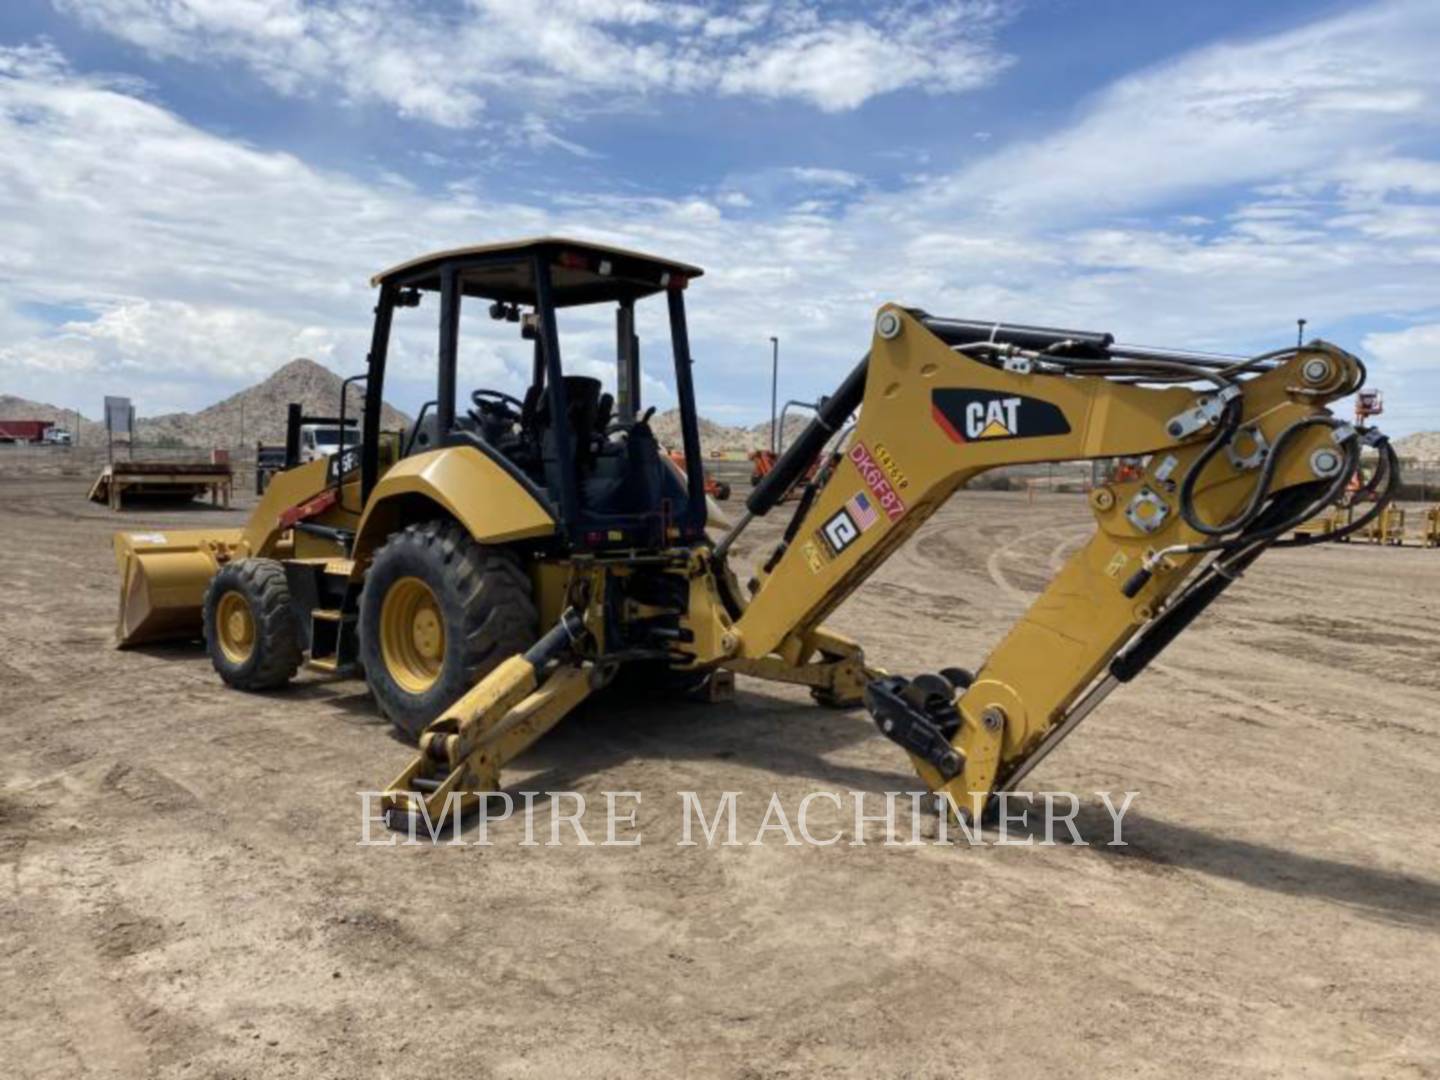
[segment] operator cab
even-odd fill
[[[436,398],[425,405],[403,444],[406,455],[452,446],[472,446],[500,465],[556,518],[560,536],[577,549],[657,547],[692,541],[703,535],[706,509],[684,306],[686,284],[703,273],[697,267],[597,244],[557,237],[444,251],[401,264],[372,279],[380,291],[368,374],[366,432],[377,426],[386,351],[395,309],[419,307],[426,293],[438,294],[439,344]],[[655,409],[641,406],[640,342],[636,332],[636,304],[660,296],[667,309],[686,470],[681,476],[663,455],[648,422]],[[511,326],[529,353],[530,381],[522,396],[491,387],[456,388],[462,310],[475,310]],[[594,376],[566,373],[556,319],[559,308],[613,307],[615,332],[615,394]],[[367,436],[361,458],[362,486],[367,499],[379,472]]]

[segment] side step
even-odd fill
[[[310,654],[307,665],[310,669],[338,676],[355,674],[358,664],[357,615],[332,608],[316,608],[311,611]]]

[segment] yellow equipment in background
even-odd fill
[[[1349,535],[1374,519],[1367,514],[1325,536],[1285,537],[1341,500],[1367,442],[1382,454],[1375,514],[1388,504],[1399,469],[1384,437],[1335,418],[1323,406],[1360,388],[1363,367],[1345,351],[1322,341],[1246,359],[1120,345],[1108,334],[946,319],[888,303],[878,311],[868,353],[748,496],[743,516],[723,536],[709,530],[683,297],[699,268],[594,244],[549,239],[437,253],[380,274],[361,444],[340,457],[279,473],[243,531],[120,536],[123,641],[202,630],[220,676],[240,689],[280,686],[303,661],[340,674],[360,668],[384,713],[419,742],[419,754],[386,791],[387,820],[400,829],[439,820],[499,788],[502,767],[624,667],[653,673],[652,685],[692,686],[726,670],[806,686],[822,704],[866,704],[883,734],[904,748],[925,784],[974,814],[994,792],[1015,786],[1115,688],[1134,677],[1267,548]],[[1144,469],[1090,493],[1096,529],[976,673],[956,667],[907,679],[867,667],[860,645],[826,629],[822,621],[964,484],[984,471],[1006,465],[1117,457],[1144,459]],[[437,396],[399,446],[383,453],[378,411],[393,317],[439,295]],[[532,383],[523,398],[479,388],[463,413],[456,409],[456,361],[462,309],[472,302],[532,346]],[[667,305],[685,466],[682,474],[659,450],[641,404],[635,303],[659,295]],[[617,394],[563,369],[555,313],[561,307],[600,303],[616,307]],[[734,540],[799,486],[801,493],[782,538],[743,584],[728,562]],[[849,439],[824,450],[858,411]]]
[[[1383,508],[1377,516],[1357,534],[1360,538],[1373,543],[1395,546],[1402,546],[1405,538],[1406,516],[1404,508],[1393,504]]]
[[[1347,509],[1334,508],[1312,518],[1296,527],[1293,534],[1296,538],[1329,538],[1348,523],[1350,515]]]

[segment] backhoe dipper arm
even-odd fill
[[[974,327],[888,306],[880,311],[867,364],[846,382],[864,378],[861,414],[842,456],[753,585],[754,592],[735,623],[732,643],[740,665],[773,655],[801,665],[812,652],[818,625],[962,485],[987,469],[1023,463],[1150,455],[1141,478],[1096,489],[1089,499],[1099,530],[1071,557],[967,685],[887,678],[872,682],[866,697],[883,730],[907,748],[923,780],[965,809],[1021,777],[1117,683],[1129,679],[1270,543],[1337,497],[1360,458],[1357,431],[1331,417],[1322,405],[1359,388],[1364,369],[1353,356],[1322,342],[1229,366],[1188,354],[1111,353],[1109,336],[1021,328],[976,335]]]

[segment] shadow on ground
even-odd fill
[[[1094,853],[1123,862],[1135,861],[1156,868],[1183,869],[1285,895],[1340,904],[1374,919],[1428,929],[1440,927],[1440,882],[1400,872],[1322,857],[1150,816],[1132,807],[1124,816],[1123,846],[1110,846],[1095,838],[1112,836],[1112,820],[1103,806],[1083,806],[1075,820],[1079,832],[1092,840]],[[1030,828],[1014,831],[1029,832],[1040,840],[1042,831],[1032,819]]]

